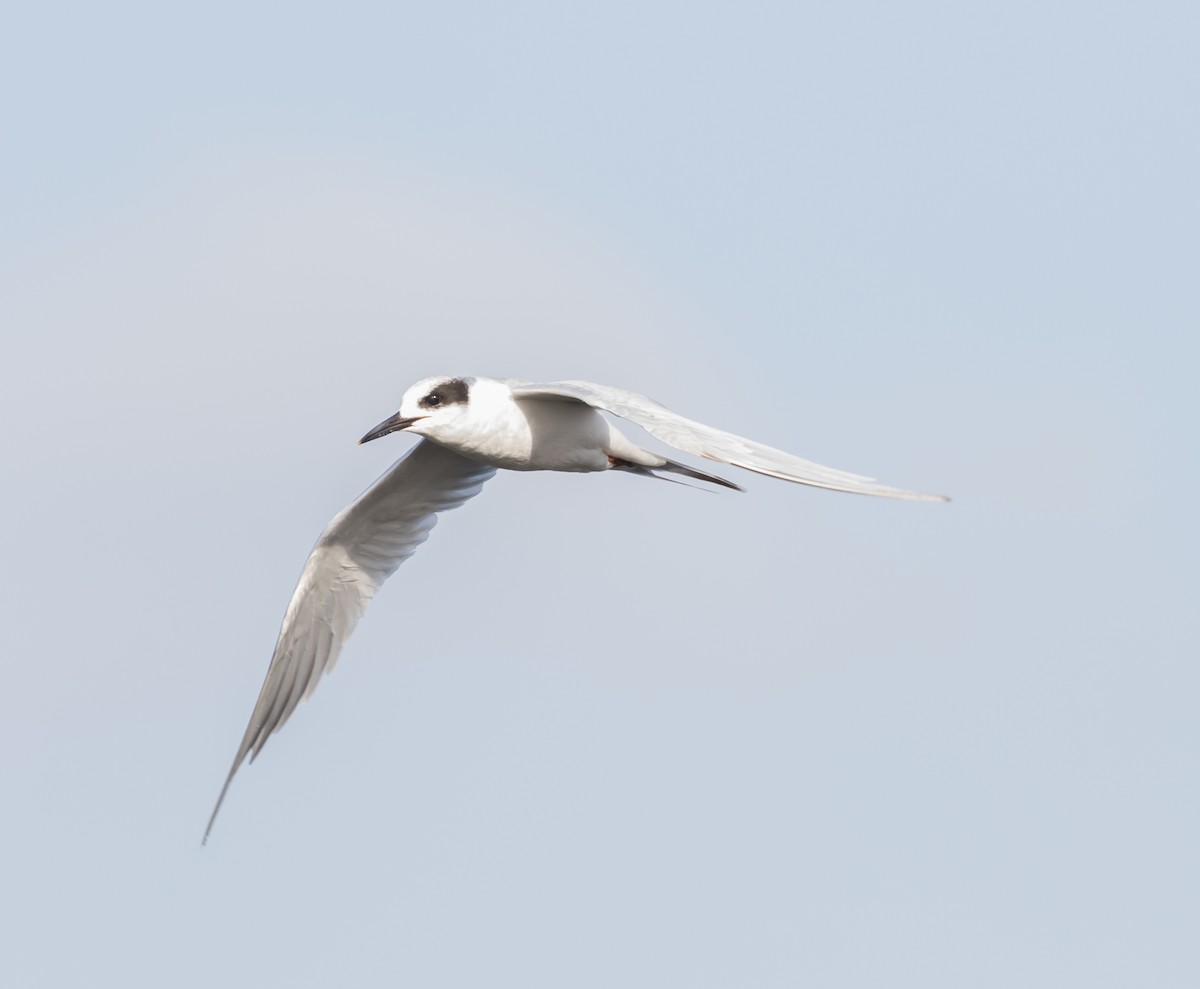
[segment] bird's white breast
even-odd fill
[[[506,384],[497,380],[480,378],[472,381],[468,414],[448,426],[429,431],[426,435],[468,457],[500,468],[519,470],[599,471],[609,467],[606,449],[609,433],[608,422],[591,407],[579,402],[537,399],[515,400]]]

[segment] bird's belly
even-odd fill
[[[503,465],[520,470],[552,470],[574,472],[604,471],[610,466],[606,449],[609,432],[607,421],[590,407],[579,403],[531,400],[514,404],[519,411],[525,437],[522,464]]]
[[[531,400],[524,402],[513,402],[505,409],[489,418],[486,429],[465,430],[456,436],[438,436],[437,440],[464,456],[499,468],[522,471],[545,470],[584,472],[607,470],[610,465],[608,454],[609,427],[607,421],[590,407],[579,403],[553,401]]]

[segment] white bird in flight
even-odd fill
[[[637,393],[584,381],[541,383],[473,377],[432,377],[418,382],[405,392],[399,410],[362,437],[361,444],[400,430],[417,434],[423,439],[326,527],[308,559],[288,607],[258,700],[206,828],[207,840],[234,775],[248,755],[251,762],[329,670],[378,588],[425,540],[441,512],[456,508],[477,494],[497,469],[584,472],[619,470],[656,478],[671,473],[742,491],[739,485],[640,448],[599,413],[607,412],[627,420],[680,451],[785,480],[843,492],[925,501],[945,501],[945,496],[916,493],[879,484],[871,478],[826,467],[684,417]]]

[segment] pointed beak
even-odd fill
[[[382,437],[393,432],[406,429],[414,423],[428,417],[422,416],[402,418],[398,412],[379,424],[368,432],[358,441],[360,445]]]

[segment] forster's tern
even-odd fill
[[[823,466],[680,416],[640,394],[584,381],[537,383],[483,378],[437,377],[420,380],[404,394],[399,411],[362,436],[361,444],[403,429],[423,439],[326,527],[308,559],[288,607],[259,698],[205,832],[206,841],[234,775],[248,755],[251,762],[335,662],[342,647],[377,590],[428,536],[440,512],[456,508],[478,493],[496,469],[589,472],[619,470],[647,476],[678,475],[740,490],[731,482],[642,449],[616,429],[600,412],[627,419],[677,450],[785,480],[844,492],[926,501],[945,501],[944,496],[915,493],[878,484],[873,479]]]

